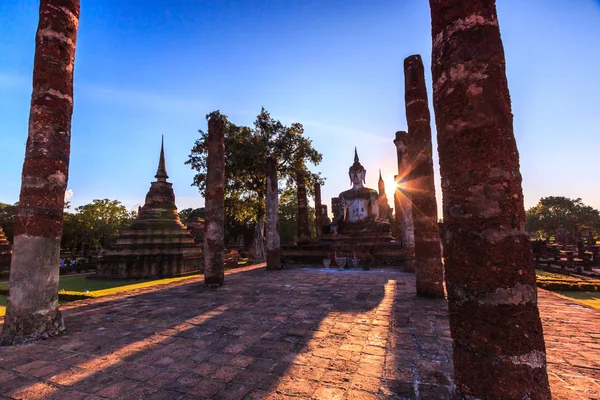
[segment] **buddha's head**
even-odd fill
[[[353,165],[349,169],[349,176],[351,184],[356,187],[357,186],[362,187],[365,182],[366,176],[366,171],[364,167],[360,164],[356,148],[355,149],[355,154],[354,161]]]

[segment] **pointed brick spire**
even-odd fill
[[[164,155],[164,136],[163,134],[161,142],[161,146],[160,157],[157,172],[155,176],[156,179],[157,177],[157,181],[167,182],[168,177],[166,170],[166,167]]]
[[[379,195],[385,194],[385,184],[383,179],[382,178],[381,169],[379,169],[379,176],[378,185]]]

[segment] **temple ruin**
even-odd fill
[[[180,220],[175,203],[175,197],[173,192],[172,183],[167,182],[168,177],[166,169],[163,143],[161,148],[157,172],[146,197],[144,206],[140,208],[137,218],[128,229],[123,230],[115,240],[99,253],[96,276],[102,278],[157,278],[172,277],[201,272],[204,270],[201,247],[195,243],[194,238]]]

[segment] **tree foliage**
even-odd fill
[[[180,211],[178,213],[181,221],[185,223],[185,221],[191,220],[198,221],[204,221],[205,215],[205,209],[206,208],[203,207],[199,208],[187,208]]]
[[[565,197],[555,196],[541,198],[537,205],[527,210],[526,214],[527,218],[527,231],[531,233],[537,233],[545,237],[554,236],[556,230],[561,223],[564,228],[570,231],[576,226],[581,231],[586,229],[590,229],[597,235],[600,231],[600,212],[592,207],[584,204],[581,198],[573,199]]]
[[[264,215],[266,188],[266,160],[268,156],[275,156],[277,160],[278,179],[289,185],[293,184],[296,173],[300,168],[307,171],[306,163],[317,165],[322,161],[322,154],[313,148],[311,140],[304,136],[303,126],[297,122],[287,126],[276,120],[263,108],[254,123],[254,127],[238,126],[226,119],[225,129],[225,214],[242,223],[260,221]],[[196,172],[193,185],[198,187],[201,194],[205,194],[208,144],[208,133],[200,130],[200,138],[196,141],[186,162]],[[312,189],[314,183],[322,180],[319,174],[306,173],[308,188]]]
[[[136,216],[136,212],[129,212],[126,207],[117,200],[112,200],[106,199],[100,200],[96,199],[91,203],[76,208],[74,213],[69,212],[65,212],[64,217],[63,235],[61,245],[63,251],[76,252],[82,252],[87,255],[98,246],[103,244],[109,239],[117,236],[120,230],[128,226]]]
[[[11,242],[13,242],[14,230],[14,223],[17,215],[18,207],[18,202],[13,205],[4,203],[0,203],[0,226],[3,230],[7,238]]]
[[[286,244],[295,242],[298,238],[298,201],[296,188],[292,186],[288,186],[280,193],[279,204],[279,230],[281,243]],[[309,203],[308,208],[309,229],[312,236],[316,236],[315,209]]]

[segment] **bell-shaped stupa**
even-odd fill
[[[173,192],[172,183],[167,182],[168,177],[165,162],[163,141],[157,172],[146,197],[144,206],[140,207],[137,218],[128,229],[123,230],[120,234],[107,248],[102,250],[98,259],[97,276],[104,278],[158,278],[179,276],[203,271],[202,248],[194,242],[194,238],[180,220],[175,203],[175,197]]]

